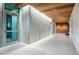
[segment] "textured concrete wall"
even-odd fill
[[[74,45],[78,52],[79,52],[79,4],[75,4],[75,6],[72,13],[70,20],[70,37],[72,40],[74,44]]]
[[[0,48],[2,46],[2,42],[3,36],[3,25],[2,14],[2,3],[0,3]]]
[[[36,42],[37,41],[50,35],[50,23],[51,21],[50,22],[51,19],[46,16],[42,13],[38,11],[38,10],[31,6],[30,7],[30,43]]]
[[[21,42],[28,43],[32,43],[37,41],[50,35],[50,25],[51,19],[46,16],[40,12],[30,5],[28,5],[24,7],[21,9],[21,17],[20,21],[21,19],[20,23],[22,24],[21,27],[20,35],[21,39]],[[52,32],[52,31],[51,30],[51,32]],[[21,36],[22,36],[22,37],[21,38]]]
[[[24,7],[23,7],[20,12],[20,19],[19,23],[20,33],[20,41],[24,43],[29,43],[29,5]]]

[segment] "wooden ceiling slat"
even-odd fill
[[[46,11],[56,9],[60,9],[68,7],[73,7],[74,4],[51,4],[53,5],[48,4],[40,7],[37,6],[36,8],[40,10],[41,8],[42,11]]]
[[[62,14],[65,13],[71,13],[73,9],[73,7],[66,7],[68,8],[64,8],[57,10],[57,12]]]

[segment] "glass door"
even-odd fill
[[[5,32],[6,36],[6,43],[10,43],[18,40],[18,16],[17,15],[10,12],[6,13],[5,12],[6,20],[6,28]]]

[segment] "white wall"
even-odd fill
[[[43,13],[40,12],[36,9],[30,5],[26,5],[28,6],[24,6],[21,10],[22,15],[21,13],[22,16],[21,21],[22,19],[22,27],[21,25],[22,29],[22,32],[21,30],[22,34],[22,37],[21,42],[28,43],[26,42],[31,43],[32,43],[37,41],[50,35],[51,35],[50,32],[50,22],[53,22],[51,20],[53,19],[51,19],[43,14]]]
[[[70,20],[70,37],[72,40],[76,49],[77,49],[78,52],[79,50],[79,4],[75,4],[75,6],[72,13]]]

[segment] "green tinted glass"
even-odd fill
[[[20,8],[16,7],[14,4],[10,3],[5,3],[4,6],[4,8],[10,11],[12,11],[18,13],[19,13]]]
[[[6,35],[6,37],[7,41],[6,39],[7,43],[12,42],[18,40],[18,31],[14,31],[17,30],[18,30],[18,17],[15,15],[6,14],[6,32],[7,30]]]

